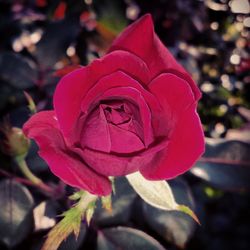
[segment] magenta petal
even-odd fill
[[[190,169],[198,158],[203,154],[204,150],[204,136],[198,114],[196,112],[196,104],[194,103],[183,113],[181,118],[180,118],[174,131],[170,138],[168,146],[163,150],[159,156],[159,160],[157,164],[147,167],[140,169],[140,171],[145,178],[153,180],[166,179],[170,179],[175,177],[185,172]]]
[[[140,111],[140,116],[139,114],[137,115],[141,117],[134,117],[134,119],[138,121],[138,120],[142,120],[143,133],[144,143],[147,148],[149,146],[148,145],[152,143],[153,139],[153,133],[151,125],[151,112],[141,92],[137,91],[137,89],[130,87],[121,87],[119,88],[113,88],[108,90],[100,97],[104,98],[106,97],[106,98],[114,96],[118,96],[120,98],[124,98],[124,100],[129,99],[135,102],[138,106]],[[134,116],[135,116],[136,112],[134,112]]]
[[[148,179],[169,179],[181,174],[189,169],[204,151],[204,135],[199,117],[196,112],[196,107],[197,105],[192,92],[188,83],[172,74],[162,74],[149,85],[151,91],[158,99],[162,105],[164,116],[167,117],[168,124],[166,125],[169,129],[168,133],[169,145],[162,151],[158,162],[152,166],[140,169],[141,173]],[[163,123],[160,127],[164,127]]]
[[[26,135],[30,138],[34,139],[38,144],[40,149],[39,154],[48,164],[52,172],[66,183],[74,187],[86,190],[94,194],[103,195],[108,195],[111,191],[111,185],[109,180],[105,177],[98,174],[83,163],[78,156],[73,153],[67,148],[65,144],[62,136],[60,132],[57,128],[57,123],[55,117],[54,111],[44,111],[36,114],[31,117],[24,125],[23,130]]]
[[[173,120],[173,117],[178,116],[190,105],[196,101],[193,93],[188,83],[183,79],[171,73],[164,73],[152,80],[148,87],[150,91],[158,100],[162,107],[165,111],[164,115],[166,115],[168,120]]]
[[[157,144],[153,145],[147,149],[137,153],[133,154],[123,154],[107,153],[94,150],[87,148],[83,149],[75,148],[74,151],[80,155],[89,166],[99,173],[106,176],[123,176],[139,170],[141,167],[150,168],[154,162],[158,159],[158,153],[167,146],[168,142],[165,138],[161,138]]]
[[[111,143],[109,131],[107,122],[105,116],[101,107],[100,108],[92,112],[92,114],[88,116],[81,133],[81,138],[80,140],[82,148],[86,147],[93,148],[96,150],[107,152],[110,152],[111,147]]]
[[[118,153],[129,153],[138,151],[144,149],[144,144],[136,134],[124,129],[122,129],[117,126],[110,124],[109,125],[109,130],[111,141],[111,151]]]
[[[126,28],[118,37],[113,43],[110,49],[110,52],[117,50],[123,50],[128,51],[138,56],[144,60],[148,66],[150,70],[151,75],[151,79],[163,72],[168,72],[173,73],[186,80],[189,84],[195,96],[195,99],[198,100],[201,95],[199,90],[194,82],[189,75],[180,64],[177,63],[177,62],[168,50],[162,43],[158,37],[155,33],[152,19],[150,14],[146,14],[138,20]]]
[[[116,51],[109,54],[100,59],[93,61],[89,66],[76,70],[62,78],[55,91],[54,98],[54,106],[60,127],[65,137],[72,140],[75,131],[74,126],[76,121],[79,116],[81,109],[81,103],[90,88],[92,88],[98,80],[106,75],[109,75],[118,70],[126,72],[141,82],[149,82],[149,76],[146,64],[138,57],[128,52],[122,51]]]
[[[157,100],[150,92],[145,89],[135,80],[123,72],[118,71],[104,77],[98,81],[94,87],[89,91],[86,97],[82,102],[81,106],[82,112],[86,113],[91,104],[95,103],[106,98],[113,97],[119,98],[123,100],[129,99],[134,101],[138,106],[140,110],[140,116],[141,116],[144,133],[144,142],[146,147],[153,141],[153,137],[151,125],[151,116],[160,112],[160,108],[159,104]],[[151,115],[151,110],[153,111]]]
[[[182,113],[186,109],[193,103],[195,102],[194,96],[192,91],[188,83],[184,80],[173,74],[165,73],[160,75],[152,81],[149,85],[149,89],[153,95],[157,98],[163,109],[161,113],[153,119],[154,129],[156,131],[158,136],[164,136],[169,135],[176,125],[178,118]]]
[[[133,129],[128,125],[133,125],[133,122],[128,123],[115,125],[115,124],[107,120],[104,110],[106,106],[112,107],[112,105],[108,105],[102,104],[88,116],[84,125],[83,131],[81,135],[81,144],[82,148],[86,147],[97,151],[108,152],[125,153],[129,153],[143,149],[144,149],[144,145],[140,138]],[[112,114],[113,118],[121,122],[121,117],[116,112],[113,108]],[[113,104],[114,109],[116,104]],[[129,126],[125,127],[125,124]]]
[[[93,150],[86,148],[82,151],[78,151],[78,152],[86,162],[92,168],[103,175],[108,176],[124,176],[133,172],[138,171],[141,166],[144,166],[149,164],[152,160],[154,156],[154,154],[150,154],[144,157],[137,155],[133,157],[117,155],[111,153],[107,153]]]
[[[129,75],[122,71],[119,70],[114,72],[113,73],[103,77],[91,88],[85,97],[82,101],[81,108],[82,112],[87,112],[89,106],[101,98],[104,93],[105,92],[120,87],[126,87],[136,89],[145,100],[149,106],[150,106],[155,110],[159,110],[159,105],[155,97],[142,86],[137,80],[133,78]],[[118,96],[116,95],[116,97],[120,97]]]

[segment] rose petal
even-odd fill
[[[154,130],[158,132],[158,136],[164,136],[169,135],[176,125],[176,121],[177,121],[184,110],[188,108],[191,104],[195,102],[195,99],[192,91],[189,85],[186,81],[179,77],[173,74],[169,73],[163,73],[153,80],[148,86],[150,91],[155,97],[161,105],[163,109],[154,120]]]
[[[196,110],[196,104],[194,103],[189,109],[184,112],[175,129],[170,139],[167,147],[163,150],[159,156],[158,160],[155,164],[150,167],[146,166],[145,168],[140,169],[140,171],[144,176],[145,178],[153,180],[166,179],[170,179],[182,174],[188,170],[193,166],[195,162],[204,152],[204,135],[201,126],[200,120],[198,115],[195,110]]]
[[[79,116],[81,109],[80,110],[81,103],[84,97],[90,88],[101,78],[114,72],[118,70],[125,72],[141,82],[148,82],[149,80],[148,70],[146,65],[141,59],[134,55],[128,52],[122,51],[116,51],[109,54],[100,59],[93,61],[89,66],[76,70],[62,78],[57,87],[55,91],[54,98],[54,106],[60,127],[63,133],[66,138],[71,139],[70,136],[74,137],[75,128],[74,127],[76,121]]]
[[[201,93],[194,82],[189,75],[180,64],[177,63],[177,62],[168,50],[162,43],[154,31],[154,27],[152,19],[150,14],[146,14],[138,20],[124,30],[113,43],[109,51],[110,52],[117,50],[123,50],[128,51],[140,57],[148,66],[150,70],[151,75],[151,79],[163,72],[169,72],[173,73],[187,81],[191,87],[197,101],[201,97]]]
[[[72,152],[70,152],[68,148],[66,148],[63,138],[60,132],[57,127],[57,122],[55,119],[55,113],[52,111],[44,111],[36,114],[31,117],[28,122],[25,123],[23,129],[25,134],[30,138],[34,139],[38,144],[40,149],[39,154],[48,164],[52,172],[66,183],[74,187],[86,190],[94,194],[103,195],[108,195],[111,191],[111,185],[109,180],[105,177],[98,174],[83,163],[78,156]]]
[[[120,154],[108,153],[102,152],[87,148],[82,149],[76,148],[73,150],[77,153],[82,157],[87,164],[97,172],[103,175],[108,176],[123,176],[129,174],[138,170],[143,167],[151,167],[154,162],[158,159],[158,152],[165,148],[169,142],[164,138],[159,138],[156,144],[152,145],[147,149],[140,152],[136,152],[135,154]]]
[[[87,118],[81,136],[81,147],[84,148],[86,147],[92,149],[108,153],[112,151],[118,153],[129,153],[143,149],[144,149],[144,144],[140,139],[138,135],[128,129],[121,128],[122,126],[113,124],[108,122],[105,116],[103,108],[107,105],[101,104],[98,109],[94,110]]]
[[[111,150],[112,152],[121,153],[129,153],[139,151],[143,149],[145,147],[142,141],[140,140],[139,136],[127,130],[122,129],[117,126],[110,124],[109,125],[109,130],[111,142]]]
[[[204,151],[204,136],[199,117],[196,112],[196,108],[197,104],[195,100],[192,92],[188,84],[183,80],[172,74],[162,74],[149,85],[151,92],[157,97],[161,104],[164,112],[164,116],[166,116],[170,119],[171,123],[169,132],[169,144],[161,153],[155,164],[150,167],[147,166],[140,169],[145,178],[154,180],[161,179],[170,179],[187,171]]]
[[[158,102],[156,98],[140,84],[137,80],[133,78],[128,74],[122,71],[119,70],[101,78],[88,92],[85,97],[82,101],[81,108],[82,112],[86,112],[91,104],[97,99],[106,91],[113,88],[120,87],[130,87],[135,89],[138,90],[147,103],[151,109],[157,112],[159,112],[160,107]]]
[[[101,98],[105,98],[117,96],[120,98],[124,98],[124,100],[129,99],[130,99],[135,102],[138,106],[140,111],[140,117],[135,117],[133,118],[137,121],[142,121],[143,132],[143,136],[144,142],[146,147],[153,142],[153,133],[151,125],[151,112],[148,106],[140,92],[135,89],[131,87],[122,87],[118,88],[113,88],[106,91],[101,97]],[[134,116],[136,116],[136,114],[134,111]]]
[[[106,152],[110,152],[111,146],[111,142],[109,130],[106,118],[101,107],[99,107],[99,109],[94,110],[87,118],[86,122],[83,126],[85,127],[82,130],[80,141],[82,148],[87,147]]]
[[[160,112],[160,107],[158,102],[156,98],[149,92],[141,86],[138,82],[127,75],[123,72],[119,71],[102,78],[98,82],[88,93],[86,97],[82,102],[81,109],[83,113],[87,112],[88,108],[95,103],[106,98],[111,97],[123,98],[125,100],[129,98],[133,100],[139,106],[141,119],[142,119],[142,124],[144,131],[144,142],[147,147],[151,142],[152,144],[153,137],[151,125],[151,114],[156,115]]]

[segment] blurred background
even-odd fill
[[[156,33],[176,58],[190,73],[199,86],[203,94],[198,109],[207,139],[206,152],[190,172],[170,182],[177,201],[186,204],[196,211],[202,225],[198,226],[191,218],[178,212],[161,211],[146,204],[138,197],[123,178],[117,179],[117,192],[113,200],[113,214],[108,213],[98,206],[89,229],[83,222],[81,235],[76,242],[72,236],[62,244],[60,250],[95,249],[135,249],[139,248],[144,249],[231,250],[250,250],[250,197],[249,193],[250,181],[250,42],[250,5],[248,0],[117,0],[0,0],[0,118],[2,127],[8,125],[21,128],[30,115],[24,91],[30,94],[36,103],[38,110],[51,109],[53,92],[61,76],[79,65],[86,65],[96,58],[103,56],[114,39],[126,26],[146,13],[151,13],[154,20]],[[0,249],[27,249],[36,250],[40,249],[45,236],[58,219],[57,215],[69,208],[71,203],[66,197],[74,190],[64,186],[52,175],[44,161],[38,157],[36,144],[32,143],[27,160],[30,169],[52,187],[58,188],[60,195],[52,197],[33,187],[22,175],[10,156],[6,154],[6,143],[2,139],[0,158]]]

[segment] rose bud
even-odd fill
[[[109,195],[112,190],[109,176],[123,176],[138,171],[148,180],[161,180],[173,178],[189,170],[204,151],[204,136],[199,117],[196,111],[197,103],[201,96],[199,89],[186,71],[176,61],[154,32],[153,23],[150,15],[145,15],[124,30],[113,43],[107,54],[103,57],[94,61],[89,65],[73,71],[62,78],[57,87],[53,98],[54,110],[40,112],[32,116],[26,123],[23,128],[25,134],[36,141],[40,148],[39,154],[48,164],[52,172],[66,183],[74,187],[86,190],[93,194],[102,195]]]
[[[5,127],[3,130],[5,137],[4,145],[4,149],[3,149],[5,153],[13,157],[24,157],[27,155],[30,145],[30,141],[23,133],[22,129],[15,127]]]

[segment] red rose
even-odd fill
[[[96,60],[87,66],[76,70],[62,78],[56,89],[54,96],[54,111],[42,111],[32,116],[23,128],[26,135],[36,141],[40,148],[39,154],[48,164],[52,172],[66,183],[72,186],[87,190],[91,193],[99,195],[108,195],[111,191],[111,184],[108,176],[123,176],[139,170],[146,179],[155,180],[170,179],[187,171],[204,151],[204,137],[199,117],[196,112],[197,102],[201,95],[197,87],[189,75],[175,60],[154,32],[152,20],[150,15],[145,15],[126,29],[114,42],[109,51],[103,58]]]

